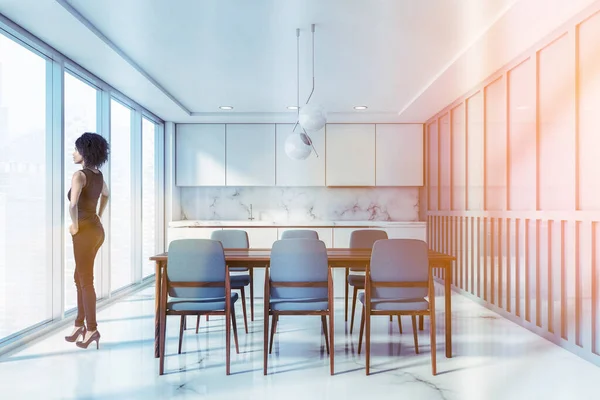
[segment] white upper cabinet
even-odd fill
[[[275,124],[226,124],[226,186],[275,186]]]
[[[176,130],[176,186],[220,186],[225,185],[225,124],[178,124]]]
[[[309,134],[318,155],[318,158],[313,150],[306,160],[296,160],[289,158],[285,152],[285,144],[286,140],[293,130],[294,124],[276,124],[276,186],[325,186],[325,129]],[[296,133],[302,132],[301,128],[297,126]]]
[[[423,186],[423,128],[421,124],[376,124],[376,186]]]
[[[375,124],[327,124],[326,129],[326,186],[375,186]]]

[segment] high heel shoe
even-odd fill
[[[87,341],[78,341],[76,344],[78,347],[86,349],[89,345],[91,343],[95,341],[97,346],[97,349],[99,349],[99,340],[101,336],[100,335],[99,331],[95,331],[88,339]],[[84,338],[85,340],[85,335]]]
[[[78,328],[73,334],[69,336],[65,336],[65,340],[68,342],[74,342],[78,339],[80,335],[83,335],[85,338],[86,329],[83,325],[82,327],[78,327]]]

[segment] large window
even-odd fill
[[[51,268],[48,241],[51,233],[48,224],[49,211],[47,201],[46,117],[46,60],[0,33],[0,340],[30,326],[52,318],[51,289]]]
[[[106,240],[95,261],[94,278],[97,298],[106,300],[112,292],[136,283],[154,272],[154,267],[147,258],[156,253],[163,235],[155,232],[164,213],[158,206],[162,197],[155,180],[162,172],[155,166],[156,146],[161,147],[163,129],[158,119],[138,104],[117,92],[107,83],[87,72],[75,62],[13,24],[0,19],[0,352],[67,316],[72,318],[72,310],[77,306],[72,239],[68,229],[71,222],[67,197],[73,174],[82,166],[72,163],[76,139],[85,132],[94,132],[109,138],[110,150],[108,162],[102,171],[111,193],[107,212],[103,218]]]
[[[156,124],[143,117],[142,122],[142,266],[142,276],[145,277],[155,272],[155,263],[150,261],[149,258],[156,253],[156,181],[155,158],[155,144]]]
[[[85,132],[97,132],[97,97],[98,93],[96,89],[69,73],[64,74],[64,143],[65,197],[71,185],[72,175],[82,166],[74,164],[72,155],[75,148],[75,140]],[[65,311],[77,306],[77,297],[74,276],[75,265],[73,252],[72,239],[68,230],[71,220],[68,209],[69,203],[65,198],[65,294],[64,299]],[[98,285],[100,264],[98,260],[101,252],[98,252],[94,270],[94,282],[97,296],[101,297]]]
[[[111,103],[111,129],[110,180],[110,214],[111,218],[110,243],[111,289],[116,290],[133,282],[133,260],[132,219],[134,215],[132,199],[132,180],[131,123],[132,111],[112,98]]]

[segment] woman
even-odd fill
[[[83,340],[76,343],[78,347],[87,348],[89,344],[95,341],[98,349],[100,336],[96,322],[96,296],[93,284],[94,261],[99,248],[103,243],[105,235],[101,222],[101,218],[107,204],[109,196],[108,188],[98,168],[108,160],[109,146],[106,140],[98,134],[86,132],[76,140],[73,160],[75,164],[81,164],[82,169],[73,174],[71,186],[68,195],[70,203],[69,211],[72,222],[69,229],[72,236],[76,268],[74,276],[77,292],[77,306],[78,310],[74,330],[70,336],[66,336],[65,340],[73,342],[83,335]],[[99,198],[100,202],[97,212],[98,202]],[[84,325],[84,318],[88,326]]]

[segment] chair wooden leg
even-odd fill
[[[436,335],[435,318],[435,314],[433,311],[430,316],[430,328],[431,352],[432,370],[432,374],[435,375],[437,374],[436,355],[437,346],[436,343]],[[433,304],[430,306],[433,308]],[[430,302],[433,303],[435,302]]]
[[[244,323],[245,333],[248,334],[248,330],[247,317],[246,309],[245,290],[243,286],[240,290],[241,290],[242,304],[242,308]]]
[[[263,375],[267,375],[268,344],[269,332],[269,302],[265,299],[264,303],[263,326],[264,335],[263,342]]]
[[[360,328],[359,333],[358,353],[359,354],[361,353],[361,349],[363,336],[365,321],[365,310],[364,306],[363,306],[361,314]]]
[[[420,315],[419,318],[419,330],[424,330],[424,315]]]
[[[183,328],[185,331],[187,328],[187,316],[182,317],[184,318],[183,325],[184,325]]]
[[[329,338],[327,326],[326,316],[322,315],[321,317],[322,327],[325,338],[326,349],[328,356],[330,353]]]
[[[232,305],[231,312],[231,316],[233,332],[235,345],[236,349],[236,353],[239,354],[239,345],[238,341],[237,328],[235,311],[235,307],[236,306]]]
[[[278,320],[278,315],[273,315],[272,318],[272,322],[270,339],[269,350],[269,354],[273,353],[272,352],[273,343],[274,335],[276,331],[276,328]]]
[[[231,330],[231,308],[226,308],[225,313],[226,336],[226,375],[230,375],[230,364]]]
[[[355,286],[354,285],[353,294],[352,304],[351,319],[350,334],[352,334],[353,330],[353,326],[355,315],[356,304],[357,298],[358,288]]]
[[[253,273],[253,268],[250,268],[249,270],[250,284],[249,282],[250,290],[250,309],[251,321],[254,321],[254,294]],[[246,333],[248,332],[246,327]]]
[[[329,320],[330,327],[329,331],[330,339],[329,337],[330,349],[330,375],[334,375],[334,359],[335,355],[334,334],[334,311],[333,307],[332,300],[331,301]]]
[[[365,311],[365,326],[366,324],[365,332],[365,336],[366,370],[366,375],[369,375],[370,371],[370,333],[371,323],[370,318],[371,320],[370,310],[366,306],[364,307]]]
[[[348,320],[348,311],[349,293],[349,285],[348,280],[349,272],[349,268],[345,268],[345,317],[344,321],[347,322]]]
[[[178,354],[181,354],[182,344],[183,333],[185,328],[185,316],[183,315],[181,316],[180,325],[179,337],[178,350]]]
[[[393,320],[393,316],[391,314],[389,317],[390,322],[394,321]]]
[[[401,320],[401,316],[399,315],[397,316],[399,331],[399,333],[402,334],[403,332]]]
[[[206,317],[206,321],[209,321],[209,316],[207,313]]]
[[[197,316],[196,329],[196,334],[198,334],[199,328],[200,319],[200,315]]]
[[[416,354],[419,354],[418,341],[417,323],[415,314],[411,316],[412,322],[413,334],[414,338],[414,342]]]
[[[159,346],[159,358],[160,356],[159,365],[159,374],[162,375],[164,374],[164,360],[165,356],[166,338],[166,314],[164,310],[161,310],[161,314],[159,318],[160,320]]]

